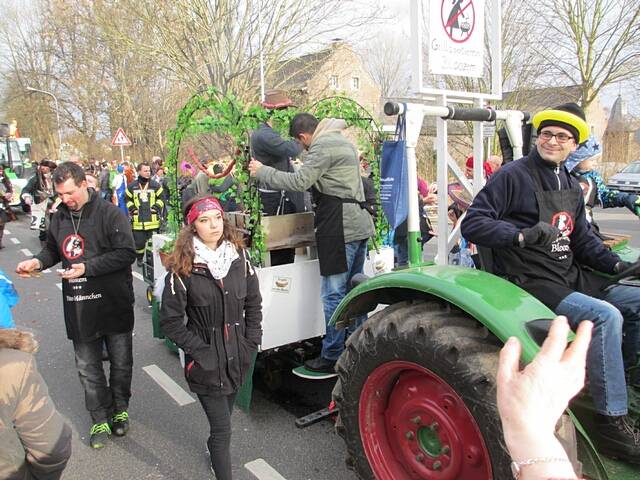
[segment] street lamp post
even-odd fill
[[[54,98],[55,106],[57,124],[57,127],[59,143],[59,161],[63,160],[62,159],[62,137],[61,133],[60,124],[59,105],[57,97],[52,93],[48,91],[43,90],[31,87],[27,87],[26,89],[32,92],[36,92],[48,95]]]

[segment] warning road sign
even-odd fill
[[[133,144],[127,136],[122,128],[118,128],[113,138],[112,137],[111,145],[114,146],[130,146]]]

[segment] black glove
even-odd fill
[[[623,201],[625,207],[629,209],[633,214],[640,216],[640,198],[636,195],[632,194],[628,194]]]
[[[545,222],[539,222],[532,227],[523,229],[521,232],[524,239],[524,246],[533,246],[535,245],[548,247],[558,238],[561,232],[558,228]]]
[[[614,269],[614,274],[618,274],[627,270],[633,266],[634,264],[630,262],[622,261],[620,261],[615,264]]]

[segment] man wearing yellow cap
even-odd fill
[[[581,189],[576,179],[571,177],[563,162],[590,134],[583,110],[573,102],[535,114],[532,121],[538,136],[534,147],[528,156],[506,165],[493,175],[473,201],[461,226],[461,234],[472,243],[492,249],[494,260],[493,271],[529,292],[558,314],[566,316],[574,330],[582,320],[592,320],[594,324],[593,336],[588,355],[587,368],[590,388],[596,412],[597,440],[601,452],[635,463],[640,463],[640,432],[627,417],[628,406],[625,371],[636,365],[640,344],[640,296],[636,287],[617,285],[602,291],[607,279],[595,275],[585,267],[611,274],[626,270],[629,265],[608,249],[596,235],[586,218]]]

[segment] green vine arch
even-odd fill
[[[180,227],[182,219],[181,205],[178,190],[180,148],[184,140],[202,134],[216,134],[225,138],[235,146],[233,157],[236,162],[234,176],[240,188],[234,192],[248,216],[247,227],[251,236],[251,257],[260,260],[265,252],[264,235],[260,224],[262,207],[258,191],[246,168],[249,158],[249,135],[259,124],[269,120],[275,130],[286,136],[291,118],[296,114],[303,111],[312,113],[320,120],[324,118],[341,118],[358,132],[358,148],[371,167],[377,191],[379,191],[379,174],[381,147],[384,136],[380,125],[364,107],[352,99],[341,96],[328,97],[301,109],[293,108],[269,112],[259,105],[244,106],[240,100],[231,95],[226,95],[215,88],[210,88],[203,92],[197,93],[191,97],[177,115],[176,127],[168,132],[166,167],[172,184],[169,213],[169,231],[175,235]],[[388,225],[382,214],[377,216],[375,245],[381,245],[383,236],[388,232]]]

